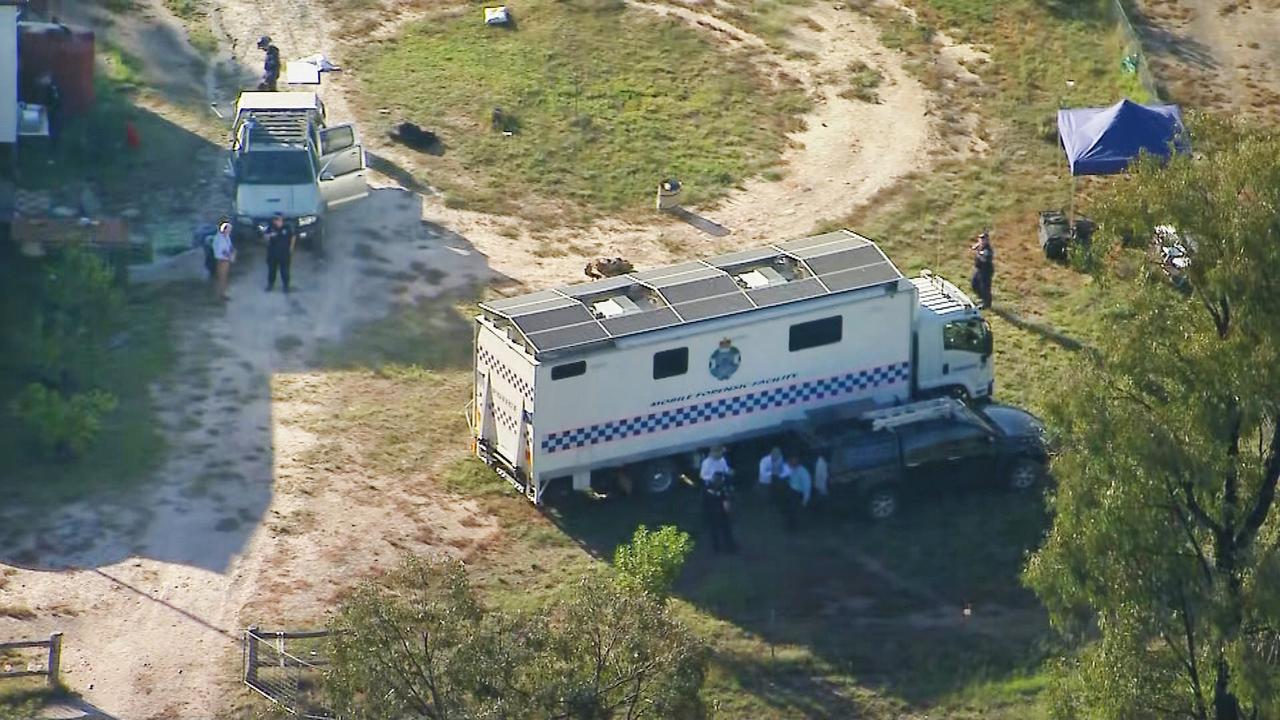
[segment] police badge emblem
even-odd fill
[[[713,377],[719,380],[728,380],[737,370],[741,361],[741,356],[739,350],[733,346],[730,339],[726,338],[720,341],[718,349],[711,354],[709,362],[709,370]]]

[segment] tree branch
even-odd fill
[[[1275,422],[1267,453],[1263,481],[1253,508],[1245,520],[1235,539],[1238,547],[1246,547],[1251,545],[1261,527],[1266,520],[1274,502],[1277,484],[1280,479],[1280,422]]]

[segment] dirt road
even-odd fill
[[[1199,108],[1236,112],[1273,121],[1280,120],[1280,3],[1275,0],[1245,0],[1241,2],[1223,2],[1212,0],[1142,0],[1143,41],[1158,79],[1167,86],[1170,100]]]
[[[247,252],[238,265],[229,305],[194,301],[178,335],[179,369],[153,390],[171,444],[167,462],[144,492],[67,508],[43,535],[3,558],[38,557],[37,565],[12,574],[6,590],[37,611],[36,621],[0,620],[0,634],[38,635],[56,628],[68,635],[64,681],[107,716],[136,720],[213,717],[236,680],[238,631],[247,623],[265,618],[319,618],[351,581],[402,550],[462,552],[491,538],[497,524],[471,506],[430,491],[429,467],[408,484],[335,462],[328,448],[348,440],[313,433],[315,415],[328,411],[313,399],[332,380],[322,350],[355,328],[384,318],[400,305],[430,299],[503,275],[529,286],[575,281],[587,256],[625,255],[641,266],[737,245],[795,237],[824,219],[840,217],[907,174],[926,168],[937,138],[926,116],[930,97],[903,69],[901,56],[882,47],[870,21],[846,9],[818,8],[796,39],[814,60],[785,58],[748,33],[687,7],[646,4],[637,9],[679,16],[727,43],[743,45],[800,79],[818,102],[786,156],[782,181],[752,180],[714,208],[692,208],[684,221],[662,216],[649,226],[603,220],[591,226],[536,233],[517,219],[450,210],[437,195],[418,196],[383,176],[370,198],[335,213],[327,234],[328,259],[301,254],[295,263],[296,290],[290,295],[264,292],[261,258]],[[188,89],[221,76],[246,78],[261,61],[252,41],[269,33],[288,57],[335,49],[331,22],[318,3],[301,0],[215,0],[213,22],[231,41],[201,79],[187,75]],[[867,62],[885,76],[879,105],[842,98],[831,81],[856,61]],[[340,76],[326,80],[325,96],[331,122],[353,118]],[[374,141],[371,148],[411,173],[414,159]],[[571,250],[562,257],[541,257],[535,250],[548,242]],[[176,81],[157,69],[161,82]]]

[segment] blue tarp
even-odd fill
[[[1126,99],[1108,108],[1061,109],[1057,114],[1060,140],[1067,157],[1072,175],[1101,175],[1121,172],[1143,150],[1158,157],[1169,158],[1171,146],[1181,152],[1185,151],[1182,133],[1183,127],[1180,109],[1175,105],[1144,106]]]

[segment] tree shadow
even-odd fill
[[[1178,32],[1162,26],[1148,18],[1139,10],[1135,8],[1130,10],[1130,19],[1141,40],[1145,52],[1149,58],[1171,59],[1196,69],[1210,71],[1218,69],[1221,64],[1215,57],[1209,46],[1188,34]]]
[[[889,523],[873,524],[854,513],[843,495],[834,495],[826,511],[806,518],[807,526],[794,536],[784,533],[780,516],[762,493],[743,492],[735,502],[735,532],[742,550],[735,556],[714,555],[704,543],[696,493],[684,487],[660,496],[598,501],[574,495],[562,498],[545,512],[569,537],[594,556],[605,559],[640,526],[674,525],[691,533],[698,544],[677,586],[677,595],[709,616],[723,620],[770,647],[802,646],[844,678],[852,677],[910,705],[924,708],[971,684],[1033,673],[1044,657],[1043,640],[1049,634],[1042,609],[1019,580],[1026,553],[1038,545],[1048,522],[1040,499],[988,491],[923,498]],[[786,663],[774,664],[765,652],[724,660],[726,667],[771,704],[802,714],[852,718],[863,714],[854,701],[822,690],[824,681],[804,676]],[[735,468],[753,468],[755,458],[733,457]]]

